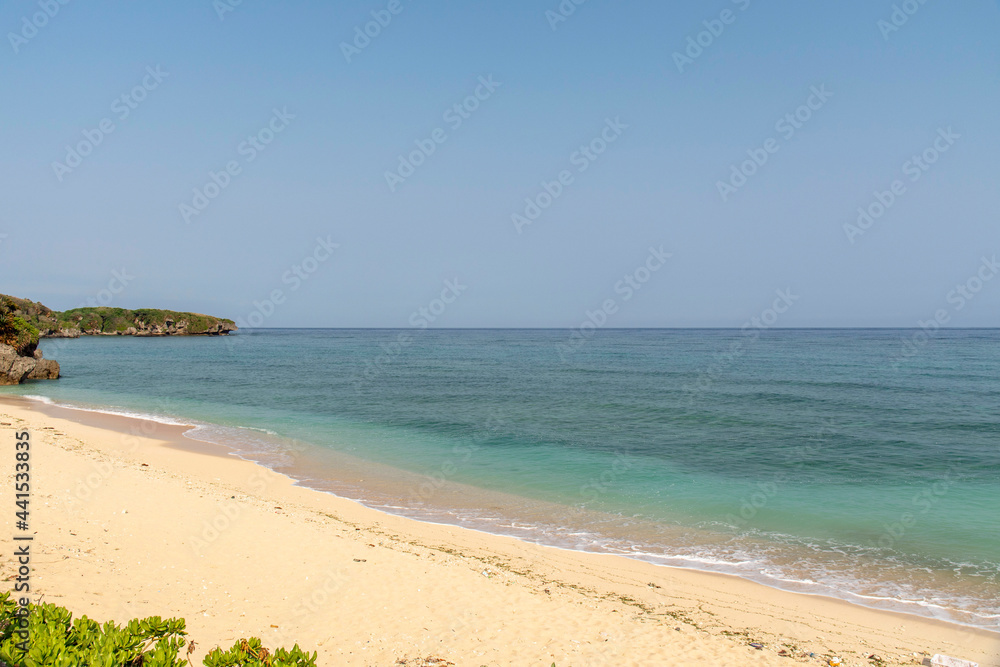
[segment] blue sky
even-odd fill
[[[988,260],[1000,252],[997,111],[1000,101],[1000,5],[994,0],[906,3],[884,0],[802,3],[737,0],[615,3],[587,0],[556,22],[560,2],[423,3],[409,0],[344,3],[245,1],[220,14],[221,0],[133,3],[10,0],[0,8],[0,183],[0,290],[64,309],[91,302],[205,312],[275,326],[409,327],[418,309],[437,307],[433,326],[578,326],[610,299],[615,304],[605,326],[739,326],[769,309],[781,289],[797,297],[773,326],[916,326],[944,309],[950,326],[1000,326],[1000,285]],[[343,53],[369,21],[385,18],[364,47]],[[660,246],[670,258],[653,273],[641,268]],[[548,205],[528,225],[511,218],[533,211],[525,199]],[[879,213],[865,229],[855,228],[859,207]],[[647,279],[625,299],[624,278]],[[399,165],[423,144],[414,170]],[[457,280],[444,308],[434,303]],[[934,164],[914,165],[925,151]],[[87,156],[66,155],[82,143]]]

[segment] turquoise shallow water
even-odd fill
[[[199,424],[192,437],[224,443],[313,485],[411,516],[454,523],[570,548],[621,553],[659,563],[730,572],[773,585],[998,629],[1000,614],[1000,330],[948,331],[927,340],[911,331],[869,330],[766,331],[758,338],[733,330],[603,330],[567,354],[568,332],[555,330],[372,331],[368,330],[251,330],[226,338],[91,338],[43,341],[43,351],[61,362],[64,378],[3,389],[3,393],[40,396],[53,402]]]

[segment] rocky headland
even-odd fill
[[[37,347],[40,338],[74,338],[93,335],[114,336],[159,336],[226,335],[237,329],[234,321],[201,314],[157,309],[129,309],[105,307],[87,307],[61,311],[53,311],[40,303],[0,294],[0,385],[10,385],[33,379],[58,379],[60,371],[57,361],[44,359]]]

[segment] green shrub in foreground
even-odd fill
[[[241,640],[228,651],[223,653],[218,647],[208,654],[204,660],[204,666],[210,667],[311,667],[315,665],[316,654],[310,655],[303,652],[296,644],[291,651],[283,649],[277,649],[272,655],[262,645],[261,640],[254,638],[247,640]]]
[[[121,627],[110,620],[102,625],[84,616],[74,619],[67,609],[51,604],[29,605],[26,622],[21,615],[20,609],[7,591],[0,594],[0,660],[14,667],[186,667],[189,661],[178,656],[187,643],[184,619],[162,619],[158,617],[130,621]],[[238,641],[227,653],[216,648],[203,660],[206,667],[315,667],[316,654],[309,655],[301,651],[297,645],[290,651],[279,649],[272,654],[262,646],[259,638]]]

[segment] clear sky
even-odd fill
[[[740,326],[784,297],[775,326],[914,326],[943,312],[949,326],[1000,326],[1000,280],[989,261],[1000,249],[1000,131],[1000,4],[993,0],[882,0],[811,2],[745,0],[617,2],[558,0],[484,2],[189,0],[159,3],[9,0],[0,7],[0,290],[64,309],[92,302],[204,312],[273,326],[408,327],[432,311],[434,327],[577,326],[609,304],[605,326]],[[860,206],[876,215],[858,224]]]

